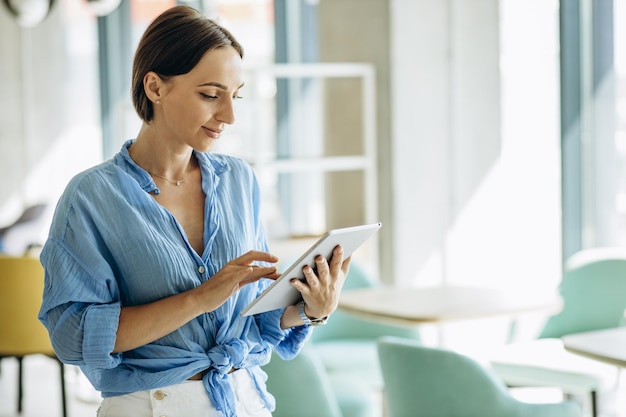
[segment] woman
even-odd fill
[[[259,216],[259,187],[250,166],[237,158],[210,153],[226,126],[235,122],[234,103],[242,86],[242,47],[227,30],[185,5],[166,10],[149,25],[139,44],[133,64],[133,103],[143,122],[136,139],[127,141],[115,157],[74,177],[58,203],[50,234],[40,257],[47,276],[40,318],[49,331],[56,353],[63,362],[78,365],[104,397],[98,416],[270,416],[275,402],[265,389],[266,376],[259,366],[268,363],[272,348],[286,359],[296,355],[309,335],[311,320],[326,318],[337,306],[338,295],[349,268],[349,259],[344,260],[341,247],[336,248],[330,263],[318,256],[316,263],[317,276],[309,266],[304,271],[306,282],[294,280],[293,285],[302,295],[304,303],[250,317],[241,317],[239,312],[264,290],[278,274],[274,265],[278,259],[269,252]]]

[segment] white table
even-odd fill
[[[563,344],[565,349],[573,353],[603,362],[622,367],[626,367],[626,327],[619,327],[610,329],[580,333],[562,337]]]
[[[544,311],[552,313],[557,312],[562,308],[562,299],[556,294],[543,294],[521,297],[519,292],[489,288],[446,285],[442,286],[416,288],[390,287],[378,287],[354,290],[345,290],[340,296],[339,307],[342,311],[370,319],[403,325],[414,325],[500,316],[515,316],[523,313]]]

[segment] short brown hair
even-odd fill
[[[229,31],[214,21],[206,17],[192,7],[186,6],[174,6],[155,18],[143,34],[134,57],[132,75],[132,98],[135,109],[142,120],[148,123],[153,117],[153,105],[146,95],[143,84],[143,77],[152,70],[165,80],[169,77],[188,73],[194,68],[207,51],[228,46],[232,46],[243,59],[243,48]]]

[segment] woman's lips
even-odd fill
[[[222,131],[217,129],[212,129],[204,127],[202,127],[206,134],[213,139],[219,139],[222,133]]]

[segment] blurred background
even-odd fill
[[[519,289],[521,295],[554,290],[560,282],[564,259],[583,248],[626,245],[626,171],[625,0],[201,0],[187,2],[228,27],[245,47],[246,82],[236,124],[228,129],[216,151],[241,156],[253,164],[263,187],[265,224],[274,252],[287,261],[327,229],[381,220],[384,228],[354,256],[383,283],[413,286],[446,284],[483,285]],[[29,244],[43,243],[58,196],[73,175],[114,155],[124,141],[135,136],[140,125],[130,100],[130,63],[140,35],[153,17],[174,4],[175,0],[4,0],[0,14],[0,222],[4,253],[22,253]],[[19,222],[26,208],[43,206],[30,221]]]
[[[240,156],[252,164],[262,185],[264,221],[273,251],[286,263],[328,229],[381,221],[384,227],[354,255],[360,266],[385,285],[417,287],[460,285],[505,288],[530,299],[539,294],[555,292],[562,279],[564,261],[582,249],[626,246],[626,0],[194,0],[185,2],[228,27],[245,47],[245,86],[237,110],[237,122],[226,130],[216,151]],[[130,100],[131,59],[141,34],[153,18],[177,0],[3,0],[0,9],[0,240],[2,253],[19,255],[45,241],[54,207],[67,182],[77,173],[111,157],[127,139],[135,137],[140,125]],[[508,322],[496,318],[436,326],[438,344],[467,350],[505,342]],[[426,341],[430,334],[426,325],[419,330]]]

